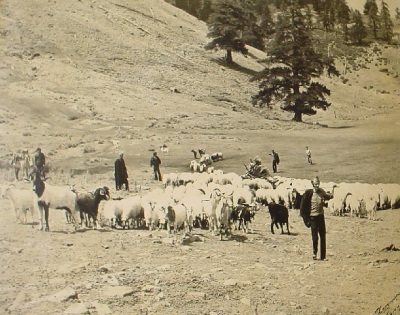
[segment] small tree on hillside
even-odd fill
[[[318,54],[314,48],[310,31],[307,29],[304,15],[298,6],[291,6],[288,11],[282,13],[278,18],[274,40],[268,50],[270,65],[253,77],[251,81],[259,81],[259,91],[257,95],[253,96],[253,105],[268,106],[273,102],[278,101],[282,101],[281,109],[294,113],[293,121],[302,122],[302,114],[311,115],[316,115],[316,109],[321,109],[326,110],[330,105],[325,98],[326,95],[330,95],[330,90],[319,82],[313,81],[313,78],[317,78],[321,76],[325,67],[331,66],[334,70],[333,60],[330,57],[325,63],[321,54]]]
[[[389,8],[386,2],[382,0],[382,5],[381,9],[380,20],[381,27],[380,32],[380,37],[385,41],[389,43],[390,43],[394,35],[393,30],[394,25],[392,20],[391,20]]]
[[[336,15],[334,5],[334,1],[330,0],[325,0],[323,10],[321,13],[321,16],[324,29],[328,32],[332,31],[334,27],[336,19]]]
[[[338,0],[336,6],[337,4],[337,20],[339,24],[340,24],[343,31],[344,37],[344,41],[347,42],[348,40],[348,26],[347,26],[350,22],[351,18],[350,16],[351,12],[349,7],[346,2],[346,0]]]
[[[400,19],[400,10],[397,6],[395,10],[396,16],[395,14],[395,19],[398,20]]]
[[[207,24],[209,29],[208,37],[214,39],[204,47],[208,50],[215,49],[222,49],[226,50],[225,60],[228,64],[233,62],[232,51],[241,53],[245,55],[249,52],[248,51],[242,38],[242,34],[248,25],[248,21],[246,13],[238,1],[232,0],[228,1],[224,1],[218,4],[209,19]]]
[[[361,14],[360,11],[356,10],[353,13],[352,17],[352,21],[354,24],[349,31],[349,36],[352,41],[352,42],[356,43],[360,46],[362,44],[363,40],[367,35],[367,30],[365,25]]]
[[[369,9],[366,15],[368,16],[369,23],[368,23],[371,30],[372,30],[374,38],[377,39],[378,35],[378,31],[380,26],[379,12],[376,0],[368,0],[365,6],[364,13],[368,7]]]

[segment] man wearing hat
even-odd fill
[[[125,185],[125,191],[129,191],[128,175],[127,170],[123,156],[124,156],[123,152],[119,152],[119,157],[115,162],[115,180],[116,190],[121,190],[123,185]]]

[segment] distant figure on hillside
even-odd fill
[[[44,179],[45,176],[44,167],[46,163],[46,161],[45,156],[41,150],[41,148],[37,148],[33,157],[33,164],[37,171],[38,170]]]
[[[150,160],[150,166],[153,167],[155,181],[156,180],[162,181],[162,175],[161,177],[160,167],[161,161],[157,154],[157,152],[154,152],[153,155]]]
[[[21,169],[22,156],[17,153],[16,153],[14,154],[13,154],[12,158],[10,162],[10,163],[14,168],[15,179],[18,180],[19,180],[19,173]]]
[[[311,156],[311,151],[307,145],[306,147],[306,154],[308,163],[312,165],[313,164]]]
[[[272,157],[272,168],[274,173],[278,172],[277,171],[277,166],[280,162],[279,154],[273,150],[272,149],[272,153],[268,155],[271,155]]]
[[[115,162],[115,179],[116,191],[121,190],[123,185],[125,185],[125,190],[129,192],[128,174],[124,159],[123,156],[125,155],[121,152],[120,151],[119,157]]]

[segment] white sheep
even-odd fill
[[[112,228],[116,227],[116,224],[122,225],[123,202],[123,199],[119,200],[109,200],[104,202],[100,211],[99,211],[101,218],[107,222],[110,226]]]
[[[40,230],[43,230],[43,211],[46,223],[45,232],[50,230],[48,221],[49,213],[49,208],[56,209],[60,209],[67,210],[71,215],[74,221],[75,229],[76,231],[79,227],[79,216],[80,212],[79,207],[77,203],[77,196],[69,187],[53,186],[49,184],[44,182],[39,171],[38,171],[33,174],[33,190],[35,193],[33,194],[34,206],[38,206],[40,217]]]
[[[16,216],[16,223],[27,223],[27,213],[30,212],[32,221],[33,224],[34,218],[35,208],[33,204],[33,194],[32,190],[16,189],[18,188],[6,187],[2,193],[4,197],[8,197],[13,208]]]
[[[122,200],[122,224],[123,228],[127,227],[129,230],[129,223],[131,220],[133,226],[140,227],[141,223],[144,218],[144,208],[142,204],[142,201],[141,196],[134,196]]]
[[[165,155],[169,155],[169,147],[165,144],[164,144],[160,146],[160,151]]]

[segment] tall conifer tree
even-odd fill
[[[238,1],[232,0],[227,0],[217,4],[215,10],[210,17],[207,23],[210,32],[206,36],[214,39],[204,47],[209,50],[214,49],[221,49],[226,50],[225,60],[228,64],[233,62],[232,52],[239,52],[245,55],[248,53],[245,43],[242,37],[243,33],[248,26],[249,22],[247,15]]]
[[[393,29],[394,27],[393,21],[391,20],[390,11],[388,5],[385,1],[382,1],[382,5],[380,15],[380,22],[381,26],[380,33],[380,37],[385,41],[389,43],[390,43],[394,35]]]
[[[329,58],[324,61],[322,55],[316,52],[312,41],[311,32],[306,28],[305,13],[296,5],[289,7],[288,11],[280,13],[276,26],[275,38],[267,49],[270,65],[253,77],[251,81],[258,81],[260,90],[257,95],[253,95],[253,105],[268,106],[277,101],[281,101],[281,109],[287,111],[294,113],[293,121],[302,122],[302,114],[309,115],[316,115],[316,109],[321,109],[325,110],[330,106],[325,97],[330,94],[330,90],[325,86],[314,80],[322,75],[325,68],[330,67],[334,70],[333,60]]]

